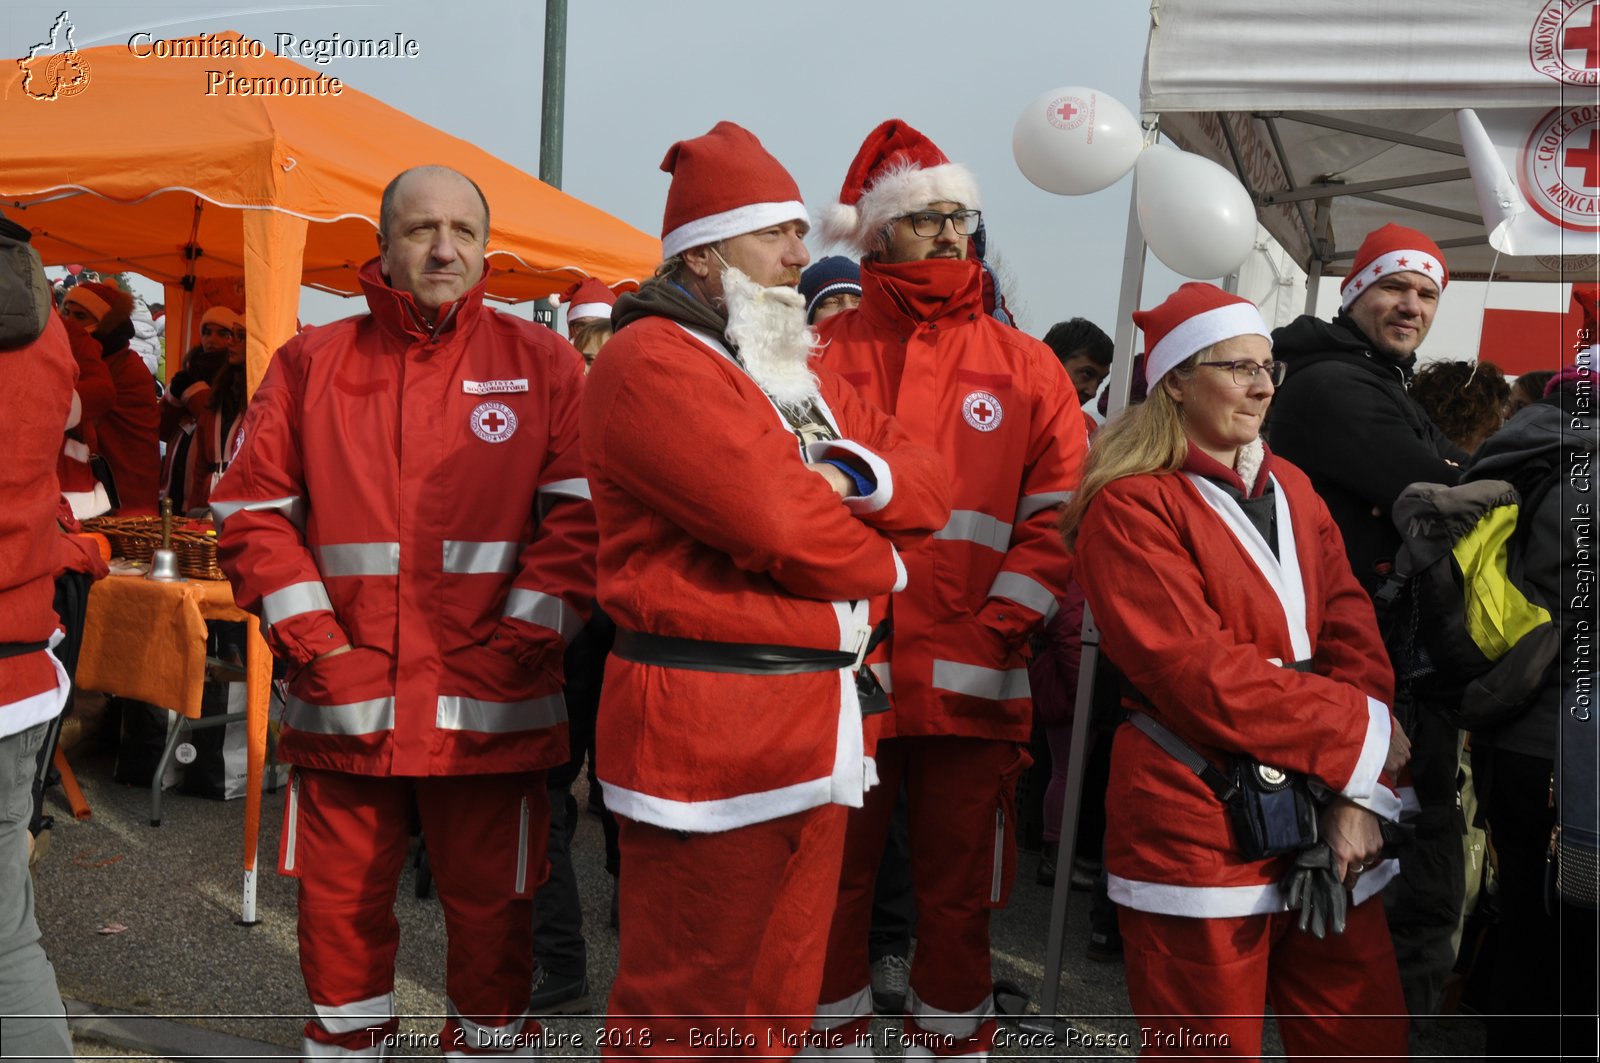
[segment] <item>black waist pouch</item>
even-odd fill
[[[1229,762],[1228,775],[1235,792],[1227,804],[1230,820],[1240,855],[1249,860],[1259,860],[1298,852],[1318,843],[1318,808],[1304,776],[1262,764],[1249,757],[1236,757]]]

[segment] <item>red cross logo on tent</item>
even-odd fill
[[[1586,143],[1564,149],[1563,167],[1584,172],[1581,181],[1582,188],[1600,188],[1600,129],[1589,128]]]
[[[985,391],[974,391],[967,396],[963,403],[963,417],[971,427],[981,432],[991,432],[999,426],[1003,418],[1003,410],[999,401],[993,394]]]
[[[470,426],[473,432],[478,438],[490,443],[501,443],[510,438],[517,428],[518,420],[514,411],[504,403],[493,401],[479,403],[470,416]]]
[[[1578,18],[1571,19],[1562,31],[1562,53],[1575,52],[1582,53],[1582,64],[1572,64],[1578,69],[1594,69],[1600,66],[1600,23],[1600,13],[1592,7],[1588,13],[1588,21],[1586,25],[1578,25]]]

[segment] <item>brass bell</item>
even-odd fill
[[[173,516],[171,499],[163,499],[161,505],[161,546],[153,552],[150,568],[145,578],[153,581],[166,582],[176,582],[183,581],[176,552],[171,549],[171,532]]]

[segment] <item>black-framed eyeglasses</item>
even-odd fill
[[[982,220],[982,214],[980,210],[964,209],[953,212],[921,211],[903,215],[910,220],[913,231],[918,237],[929,238],[937,237],[943,230],[947,221],[954,225],[955,231],[959,236],[972,236],[977,232]]]
[[[1247,359],[1232,361],[1213,361],[1196,363],[1196,365],[1229,369],[1235,386],[1248,387],[1255,383],[1258,373],[1265,372],[1268,378],[1274,386],[1281,385],[1286,377],[1288,365],[1280,361],[1271,361],[1260,363]]]

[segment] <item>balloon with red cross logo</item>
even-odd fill
[[[1111,186],[1131,169],[1144,141],[1139,124],[1121,102],[1095,89],[1079,86],[1066,86],[1050,90],[1033,100],[1018,118],[1013,131],[1013,155],[1019,169],[1035,186],[1059,195],[1083,195]]]
[[[473,432],[478,438],[490,443],[500,443],[510,439],[516,429],[518,421],[515,412],[506,404],[496,401],[486,401],[478,405],[472,412],[470,419],[470,425]]]

